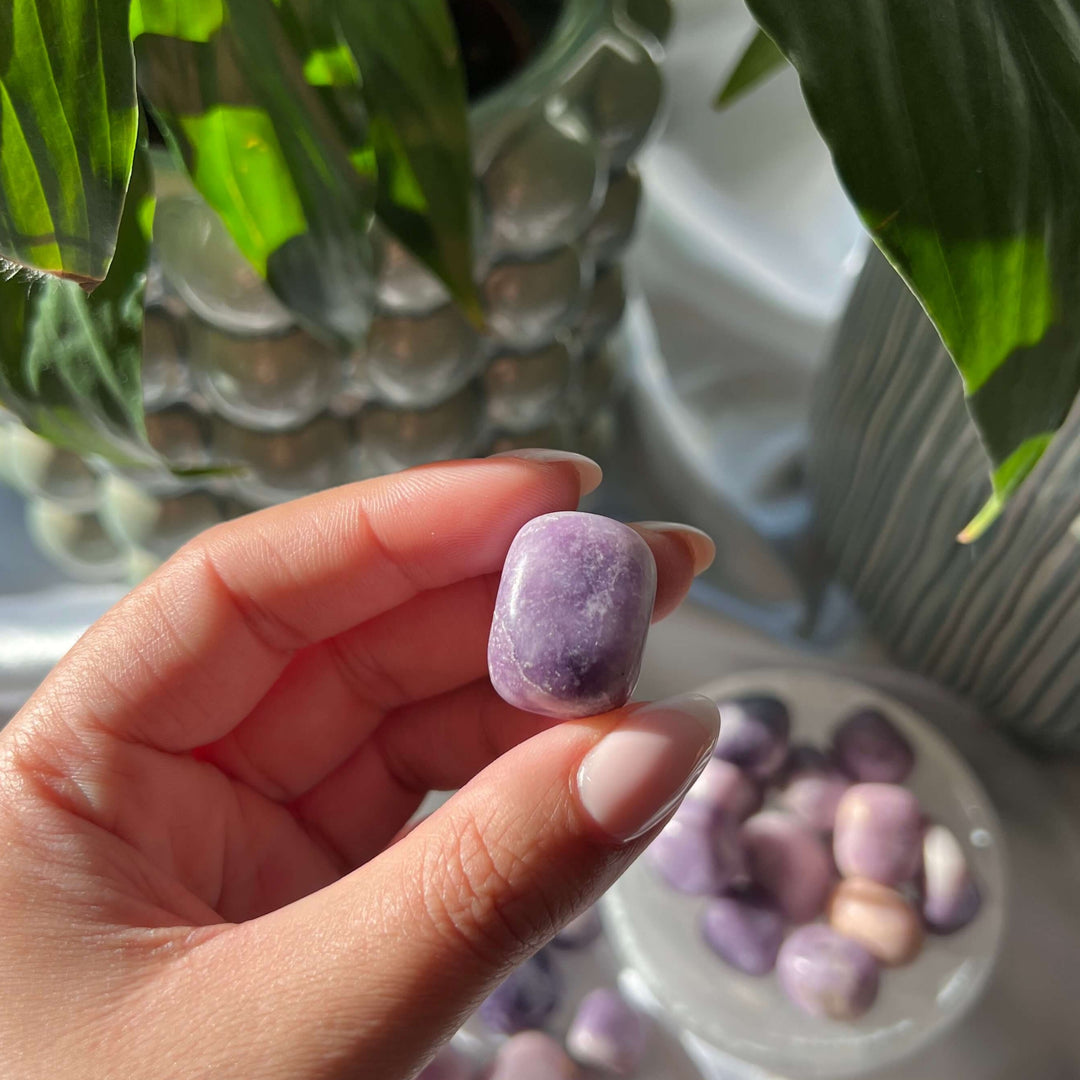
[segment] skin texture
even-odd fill
[[[501,562],[519,526],[536,515],[576,507],[581,483],[573,463],[494,459],[434,466],[321,494],[215,528],[188,545],[86,634],[0,736],[0,1054],[4,1075],[27,1080],[133,1077],[292,1080],[411,1077],[508,971],[594,901],[656,833],[624,846],[605,836],[584,813],[572,780],[585,753],[622,718],[620,713],[562,724],[515,710],[496,697],[485,676],[486,643]],[[680,601],[695,571],[694,548],[677,533],[644,533],[658,563],[658,617]],[[458,796],[409,832],[403,828],[428,790],[461,787]]]

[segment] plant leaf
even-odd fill
[[[466,314],[477,323],[484,320],[473,277],[472,224],[473,186],[466,87],[456,32],[444,0],[336,0],[336,14],[344,37],[358,63],[379,175],[377,214],[387,227],[445,283]]]
[[[133,0],[132,23],[141,85],[159,122],[175,141],[198,189],[221,217],[244,254],[290,308],[315,331],[356,344],[365,337],[372,307],[373,267],[368,229],[375,198],[374,184],[355,169],[350,154],[353,145],[343,137],[344,114],[332,113],[325,98],[303,76],[308,43],[300,38],[301,26],[268,0],[235,0],[207,5],[191,0]]]
[[[992,462],[995,497],[964,537],[977,535],[1033,469],[1080,391],[1080,204],[1076,181],[1080,164],[1080,0],[813,0],[748,0],[754,14],[798,70],[809,107],[832,152],[839,173],[874,238],[917,295],[938,328],[964,380],[969,407]]]
[[[133,160],[138,124],[134,61],[127,31],[127,0],[5,0],[0,6],[0,256],[12,263],[93,285],[103,280],[109,270]]]
[[[777,72],[787,64],[786,58],[769,36],[758,29],[731,74],[719,92],[714,104],[717,109],[724,109],[742,97],[758,84]]]

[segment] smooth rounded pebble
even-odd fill
[[[922,855],[923,818],[917,798],[907,789],[892,784],[866,783],[852,786],[841,799],[837,810],[834,831],[834,855],[839,872],[846,877],[865,877],[886,885],[895,886],[910,881],[918,871]]]
[[[728,964],[749,975],[764,975],[773,970],[784,935],[784,920],[775,905],[763,897],[748,895],[719,897],[709,900],[702,915],[701,928],[706,943]]]
[[[580,1073],[577,1067],[557,1041],[541,1031],[526,1031],[508,1039],[499,1049],[487,1080],[578,1080]]]
[[[504,1034],[510,1034],[542,1026],[558,1006],[562,991],[562,979],[548,952],[541,952],[517,967],[481,1005],[478,1011],[481,1018],[491,1030]]]
[[[792,750],[785,768],[779,799],[780,805],[800,818],[818,832],[829,832],[833,829],[837,808],[841,799],[851,785],[850,779],[830,762],[822,752],[813,747],[801,746]]]
[[[621,1077],[632,1076],[642,1061],[648,1044],[649,1028],[647,1019],[631,1007],[617,991],[603,988],[592,992],[583,999],[572,1022],[566,1038],[566,1048],[573,1059],[581,1065]]]
[[[879,981],[879,967],[872,955],[859,943],[842,936],[828,926],[813,924],[796,929],[781,946],[777,962],[778,981],[792,1003],[811,1015],[834,1020],[852,1020],[864,1014],[876,1000]]]
[[[720,702],[721,730],[713,755],[738,766],[757,779],[769,779],[781,768],[786,758],[791,724],[787,706],[777,698],[767,695],[747,695]]]
[[[695,816],[692,808],[686,812],[691,817],[676,817],[670,821],[647,849],[647,858],[666,883],[677,891],[691,895],[706,895],[722,892],[740,879],[746,873],[743,852],[734,823],[707,813]]]
[[[900,966],[911,962],[919,954],[923,939],[923,930],[919,915],[905,897],[895,890],[868,879],[850,878],[841,882],[834,891],[828,904],[828,920],[833,929],[844,936],[859,942],[880,962],[888,966]]]
[[[598,940],[603,931],[602,921],[598,910],[594,905],[568,924],[556,935],[551,944],[560,949],[573,950],[578,950],[586,948]]]
[[[956,932],[971,922],[977,914],[981,905],[981,895],[971,872],[961,844],[951,831],[940,825],[933,825],[926,830],[923,841],[923,863],[921,883],[922,913],[927,926],[933,933],[946,934]]]
[[[744,771],[734,764],[714,756],[706,765],[703,771],[686,796],[686,802],[705,804],[716,812],[741,822],[760,809],[763,803],[763,793],[759,785]]]
[[[793,815],[767,810],[750,818],[743,826],[740,835],[749,875],[753,883],[772,899],[786,918],[793,922],[802,923],[814,918],[823,910],[833,879],[833,871],[827,850],[813,830]]]
[[[833,734],[833,755],[839,766],[856,781],[864,782],[902,783],[914,768],[915,755],[911,744],[890,719],[878,709],[867,707],[858,710],[839,724]]]
[[[638,676],[655,597],[656,569],[651,550],[639,534],[625,525],[603,517],[576,512],[561,512],[534,518],[518,532],[505,559],[488,646],[488,668],[493,687],[508,703],[524,710],[558,718],[585,717],[617,709],[629,699]]]
[[[473,1080],[477,1071],[476,1065],[465,1053],[450,1045],[442,1048],[436,1056],[418,1076],[416,1080]]]

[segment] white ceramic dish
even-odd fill
[[[927,814],[952,829],[964,845],[985,899],[978,917],[965,929],[949,937],[930,937],[918,959],[907,967],[883,971],[879,999],[866,1015],[852,1024],[818,1020],[800,1013],[782,993],[774,975],[756,979],[729,968],[703,944],[698,925],[705,899],[674,894],[641,859],[605,897],[604,912],[612,942],[624,962],[636,971],[668,1016],[723,1061],[731,1077],[783,1076],[789,1080],[838,1080],[900,1061],[938,1037],[974,1004],[990,975],[1000,949],[1007,904],[1007,871],[1001,826],[987,796],[965,762],[940,735],[908,707],[875,690],[844,680],[808,671],[763,670],[719,680],[701,691],[717,699],[755,691],[772,692],[787,702],[792,714],[793,739],[824,744],[836,720],[858,706],[873,705],[885,710],[916,747],[917,763],[907,785],[917,794]]]

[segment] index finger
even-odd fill
[[[191,542],[90,630],[43,685],[28,709],[62,718],[65,725],[84,723],[173,752],[187,751],[223,736],[256,705],[280,674],[295,651],[334,636],[431,589],[498,570],[519,527],[537,515],[576,507],[581,495],[599,484],[600,468],[584,457],[547,452],[429,466],[328,491],[218,526]]]

